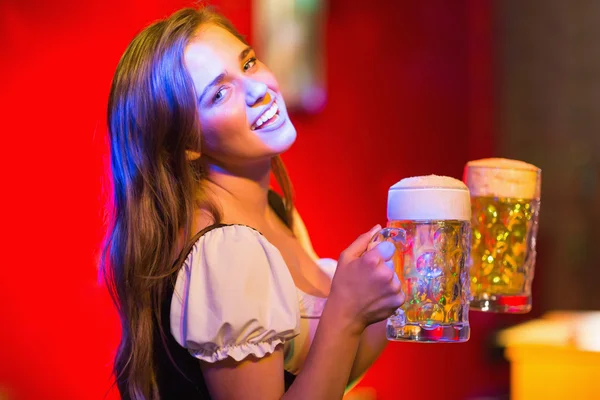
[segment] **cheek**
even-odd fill
[[[207,150],[226,151],[236,143],[249,129],[249,125],[246,114],[245,108],[225,103],[220,106],[201,112],[199,116],[200,126],[202,134],[202,138]]]
[[[218,106],[202,112],[200,114],[200,119],[201,127],[215,131],[222,131],[226,132],[232,130],[239,129],[248,125],[246,111],[245,107],[239,105],[237,101],[228,101]]]
[[[265,83],[271,90],[278,92],[280,91],[279,83],[274,75],[268,68],[263,65],[260,71],[256,74],[255,78],[260,81]]]

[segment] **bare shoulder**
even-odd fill
[[[181,252],[183,252],[189,244],[189,240],[197,233],[211,225],[214,224],[214,217],[207,211],[198,209],[194,214],[191,227],[188,233],[189,237],[186,237],[186,233],[182,228],[178,234],[177,251],[181,257]]]
[[[200,231],[214,224],[215,222],[215,218],[208,210],[204,209],[198,209],[194,214],[194,218],[192,224],[192,234]]]

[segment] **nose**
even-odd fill
[[[251,79],[247,79],[245,83],[246,89],[246,101],[249,106],[253,106],[263,101],[268,94],[268,86],[264,83]]]

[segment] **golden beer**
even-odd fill
[[[537,217],[541,201],[510,198],[472,197],[471,202],[473,211],[472,222],[472,245],[470,266],[472,303],[477,308],[494,307],[501,310],[516,312],[528,312],[531,308],[531,284],[533,276],[536,253],[535,240],[537,229]]]
[[[540,203],[540,172],[538,168],[516,160],[496,159],[486,159],[468,163],[465,172],[465,180],[471,192],[472,225],[472,245],[469,264],[472,300],[470,306],[473,310],[509,313],[525,313],[531,311],[531,284],[533,279],[536,255],[536,241]]]
[[[469,273],[467,263],[470,247],[471,228],[468,221],[440,220],[436,221],[390,221],[388,227],[404,229],[405,233],[405,243],[401,250],[396,252],[394,260],[395,270],[402,284],[402,289],[406,296],[405,302],[396,316],[391,318],[388,324],[388,337],[397,340],[405,339],[420,341],[453,341],[458,342],[467,340],[469,336]]]

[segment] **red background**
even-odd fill
[[[3,228],[0,286],[0,392],[12,399],[96,399],[117,397],[109,388],[110,364],[119,333],[117,317],[105,289],[97,281],[96,260],[102,236],[106,101],[111,78],[119,58],[129,41],[143,26],[191,2],[181,1],[96,0],[76,2],[69,0],[5,0],[0,3],[2,145],[1,154]],[[403,177],[433,173],[461,177],[463,164],[470,159],[491,156],[494,152],[493,114],[492,21],[490,0],[445,1],[329,0],[326,33],[328,106],[318,115],[292,115],[299,134],[296,145],[284,156],[297,191],[297,205],[310,231],[318,254],[334,257],[358,235],[376,223],[385,223],[386,188]],[[405,397],[464,399],[478,395],[507,392],[508,370],[505,361],[491,359],[488,341],[493,328],[513,320],[509,318],[471,313],[472,337],[466,344],[434,345],[391,343],[360,385],[375,387],[378,400]],[[251,0],[213,1],[246,35],[251,31]]]

